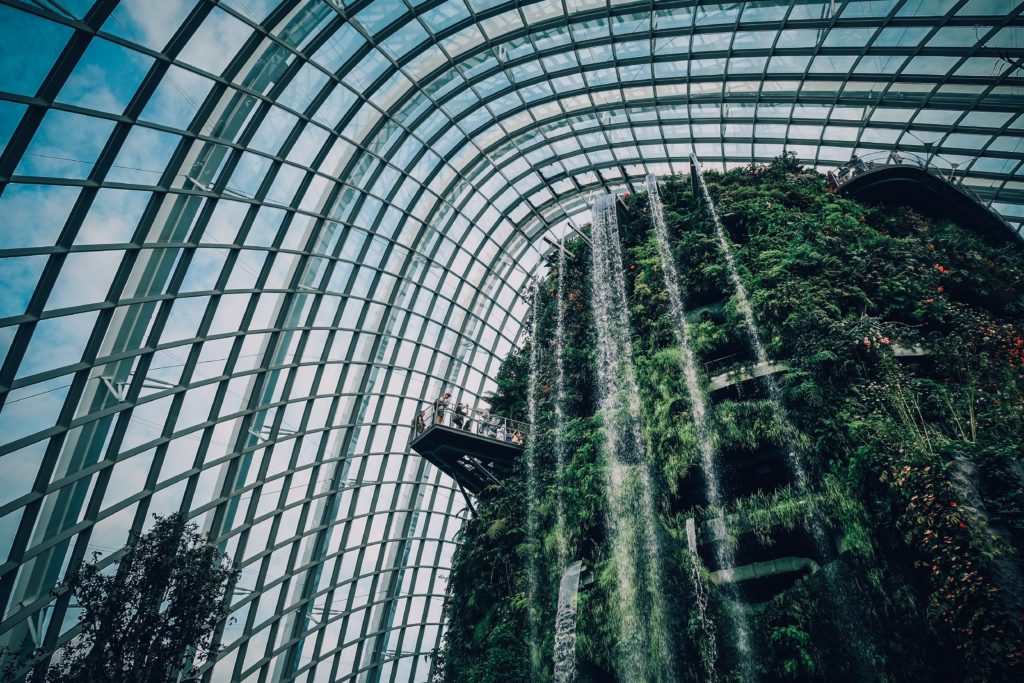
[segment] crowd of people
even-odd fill
[[[481,412],[478,417],[474,420],[467,405],[459,400],[453,407],[451,393],[446,391],[433,402],[432,420],[435,425],[442,425],[447,424],[457,429],[468,431],[474,431],[474,426],[477,434],[516,445],[523,445],[525,440],[521,430],[506,424],[501,417],[493,415],[488,411]],[[421,435],[427,428],[424,411],[418,414],[416,420],[416,433]]]

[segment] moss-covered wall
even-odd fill
[[[721,681],[742,677],[717,588],[710,586],[711,631],[699,618],[693,573],[708,577],[687,549],[685,520],[730,515],[730,533],[769,547],[787,532],[819,525],[838,548],[827,566],[748,610],[756,670],[761,680],[1022,681],[1024,478],[1024,261],[1017,245],[991,245],[968,227],[929,219],[897,207],[869,207],[828,193],[821,177],[785,157],[771,164],[706,175],[769,355],[789,366],[777,378],[790,428],[782,424],[771,398],[751,383],[711,403],[709,418],[720,457],[776,446],[800,449],[810,476],[807,491],[794,483],[730,500],[726,510],[697,510],[686,494],[699,474],[696,439],[646,194],[625,196],[620,214],[635,353],[649,456],[653,461],[663,538],[666,601],[683,679],[706,680],[709,666]],[[580,681],[614,681],[615,583],[605,536],[600,418],[595,412],[588,248],[579,239],[570,241],[565,278],[566,423],[562,434],[566,466],[558,480],[554,454],[556,375],[553,347],[558,300],[557,260],[541,286],[536,338],[541,339],[537,465],[541,495],[539,539],[525,538],[525,468],[480,495],[476,516],[465,525],[451,576],[447,636],[437,667],[439,681],[530,681],[525,561],[535,557],[541,568],[542,678],[550,672],[558,581],[557,536],[564,532],[571,557],[584,560],[596,580],[580,597],[577,643]],[[691,327],[692,344],[707,383],[710,376],[752,363],[747,335],[708,213],[692,196],[688,179],[671,178],[661,186],[665,215],[688,309],[719,301],[721,309]],[[528,349],[512,354],[502,369],[492,407],[496,413],[525,414]],[[917,347],[927,355],[899,358],[893,350]],[[556,501],[560,496],[566,529],[557,527]]]

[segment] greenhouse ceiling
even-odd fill
[[[894,149],[962,183],[1018,230],[1024,217],[1024,3],[1011,0],[801,0],[717,3],[671,1],[323,0],[0,0],[0,497],[0,647],[51,646],[67,639],[78,610],[49,591],[68,569],[97,550],[113,562],[131,532],[151,527],[153,514],[186,510],[242,567],[220,658],[208,669],[213,680],[426,681],[439,638],[446,576],[466,503],[452,481],[407,450],[415,410],[447,389],[475,406],[492,387],[500,360],[521,340],[530,277],[559,238],[588,222],[591,192],[639,190],[645,174],[685,173],[691,151],[710,169],[768,160],[787,150],[825,172],[857,156],[884,159]]]

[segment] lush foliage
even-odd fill
[[[720,590],[700,594],[709,574],[687,549],[686,519],[702,523],[726,515],[733,543],[753,555],[776,548],[780,554],[811,556],[821,567],[749,607],[757,674],[768,680],[913,680],[1010,681],[1024,677],[1021,641],[1024,628],[1024,339],[1024,259],[1017,243],[997,243],[965,226],[923,216],[903,207],[867,206],[828,192],[822,178],[786,156],[768,164],[706,175],[769,356],[785,364],[774,396],[759,382],[739,382],[714,396],[708,416],[717,453],[725,461],[796,450],[807,466],[807,488],[794,481],[735,485],[724,509],[704,509],[693,494],[700,489],[698,446],[646,195],[625,196],[619,214],[644,425],[665,541],[666,599],[679,619],[672,626],[680,659],[710,666],[723,681],[742,677]],[[558,576],[558,534],[564,534],[573,557],[584,559],[596,581],[581,595],[577,647],[581,681],[613,680],[615,584],[603,527],[603,453],[594,402],[587,245],[575,239],[567,267],[565,356],[568,398],[561,446],[567,462],[561,481],[555,475],[555,362],[551,348],[558,302],[556,262],[541,287],[536,339],[543,339],[539,379],[538,461],[543,497],[540,539],[524,537],[523,471],[481,497],[478,516],[467,525],[456,557],[446,614],[450,625],[440,678],[453,681],[512,680],[529,674],[523,558],[539,557],[546,571],[541,597],[545,670],[549,670]],[[736,372],[754,363],[751,343],[706,206],[694,199],[687,178],[664,182],[662,196],[703,387],[716,375]],[[494,409],[525,413],[529,353],[518,352],[502,368]],[[555,510],[560,499],[567,528],[557,529]],[[814,551],[813,538],[825,538],[832,552]],[[695,663],[683,675],[704,677]]]
[[[224,593],[237,578],[239,570],[229,567],[226,557],[180,514],[157,518],[151,531],[131,538],[114,571],[101,570],[95,557],[72,574],[60,588],[71,593],[81,610],[77,635],[58,651],[48,669],[29,679],[54,683],[168,683],[181,680],[200,680],[187,672],[188,668],[202,663],[218,653],[213,630],[225,618]]]

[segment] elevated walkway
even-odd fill
[[[811,535],[799,524],[791,528],[781,525],[773,525],[770,543],[759,539],[753,529],[746,524],[740,515],[732,514],[725,518],[717,517],[700,521],[692,517],[686,520],[687,544],[689,551],[700,558],[701,562],[709,569],[711,581],[717,585],[734,584],[742,601],[762,602],[787,589],[803,576],[817,571],[825,560],[820,554]],[[732,544],[732,566],[722,566],[714,549],[720,543]],[[737,535],[734,539],[727,538],[726,525]]]
[[[765,363],[758,363],[752,366],[742,367],[735,371],[720,374],[710,378],[709,383],[709,392],[713,394],[728,387],[762,377],[788,370],[789,366],[783,362],[767,362]]]
[[[453,478],[465,493],[477,494],[488,485],[498,484],[511,470],[516,458],[522,454],[529,429],[529,424],[479,411],[466,409],[460,412],[447,405],[437,407],[431,405],[416,415],[414,423],[414,437],[410,444],[411,449]]]
[[[728,584],[737,585],[744,599],[753,603],[764,602],[780,592],[789,588],[800,578],[819,569],[819,565],[815,560],[806,557],[786,556],[769,560],[710,572],[711,582],[717,585]]]
[[[893,346],[893,356],[900,358],[912,358],[921,357],[929,355],[929,352],[919,345],[915,345],[910,347]]]
[[[748,366],[742,366],[737,369],[710,377],[708,391],[713,396],[726,389],[735,387],[769,375],[773,375],[788,370],[790,365],[783,361],[769,361]],[[894,357],[907,359],[923,357],[929,355],[929,352],[919,345],[905,347],[893,345],[892,350]]]
[[[957,176],[956,168],[945,170],[938,169],[916,154],[891,152],[887,156],[869,155],[876,158],[853,158],[835,172],[828,175],[829,183],[834,191],[861,201],[891,205],[906,205],[928,216],[951,218],[967,228],[976,230],[1000,243],[1010,241],[1021,243],[1022,237],[995,211]]]

